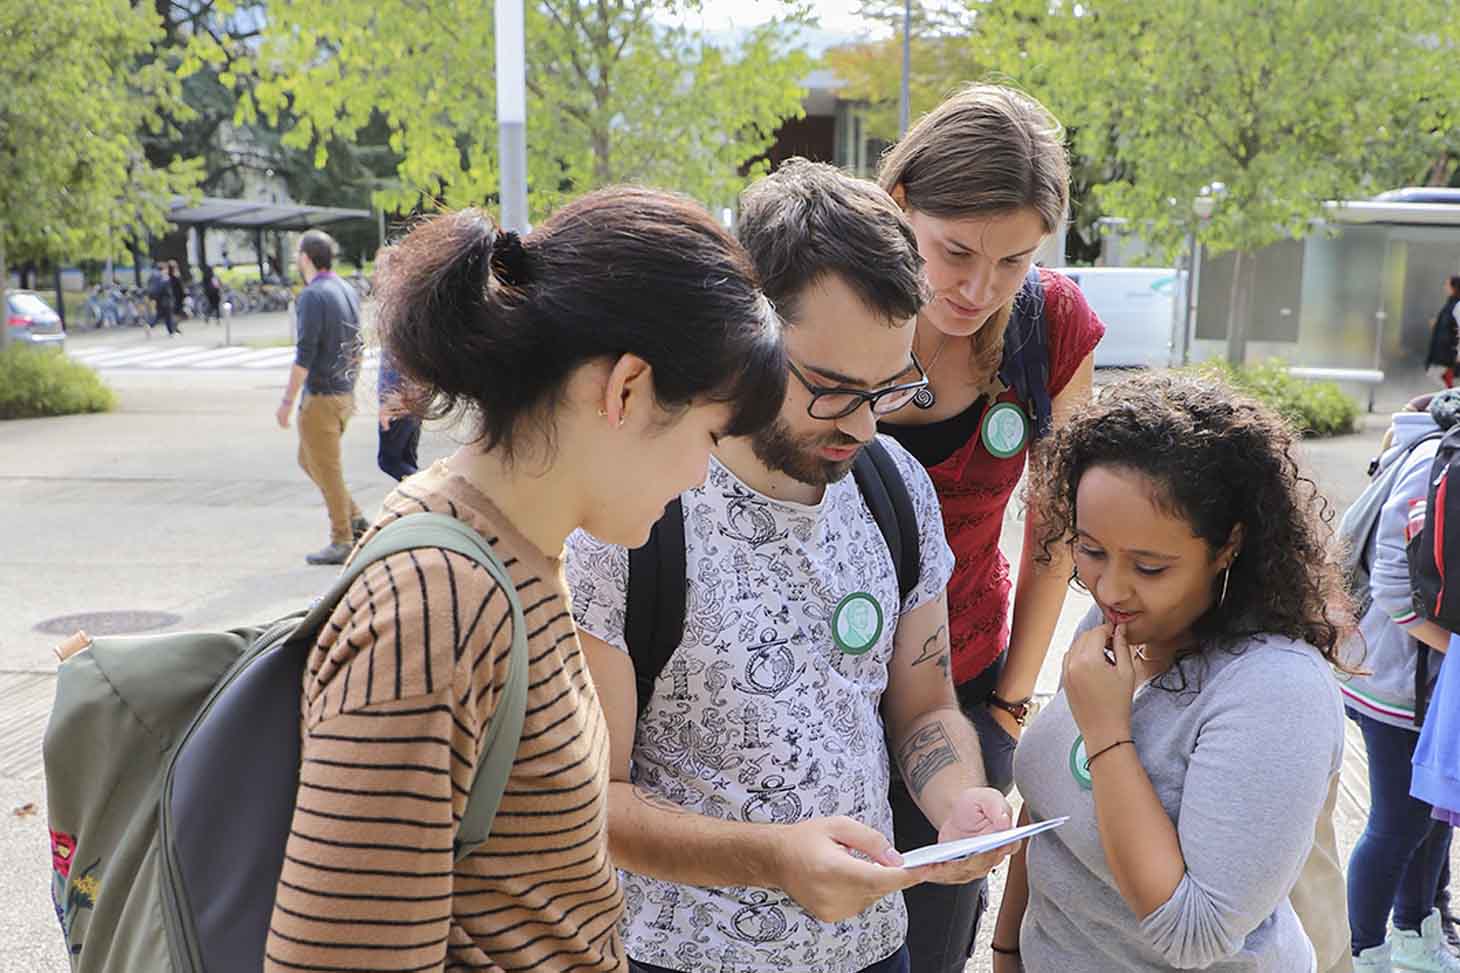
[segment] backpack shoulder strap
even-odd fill
[[[507,596],[514,621],[508,679],[484,737],[484,746],[468,801],[454,841],[454,860],[458,862],[486,841],[514,763],[525,717],[528,680],[528,654],[524,613],[510,576],[488,543],[474,529],[452,516],[436,513],[416,513],[401,518],[382,528],[363,548],[331,588],[310,611],[298,631],[309,632],[312,640],[350,586],[372,564],[408,549],[429,548],[448,550],[471,559],[487,570]]]
[[[627,585],[624,636],[635,671],[638,716],[642,716],[648,704],[658,677],[682,641],[687,610],[687,571],[683,504],[679,497],[666,506],[664,515],[654,526],[645,545],[629,552],[629,573]]]
[[[1355,566],[1368,571],[1366,552],[1368,545],[1378,527],[1382,507],[1387,501],[1405,459],[1422,444],[1443,438],[1446,432],[1434,431],[1416,439],[1406,446],[1403,453],[1381,471],[1376,470],[1364,491],[1345,512],[1338,525],[1339,536],[1348,534],[1352,548],[1348,555]]]
[[[1038,439],[1052,431],[1053,408],[1050,390],[1050,361],[1049,336],[1051,327],[1043,282],[1038,267],[1031,267],[1022,286],[1015,296],[1012,313],[1006,326],[1003,356],[998,375],[1005,385],[1013,389],[1024,408],[1030,413],[1032,437]]]
[[[910,495],[905,482],[895,462],[882,441],[875,439],[858,453],[853,465],[853,475],[859,489],[890,550],[896,570],[901,600],[905,601],[917,585],[921,572],[920,534]]]

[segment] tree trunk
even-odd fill
[[[592,132],[591,140],[594,164],[594,175],[595,183],[599,186],[609,185],[612,181],[611,152],[611,142],[610,135],[607,129],[596,129]]]
[[[4,300],[9,285],[4,246],[5,230],[3,223],[0,223],[0,350],[10,343],[8,319],[9,314],[8,301]]]
[[[1245,251],[1235,251],[1229,300],[1227,330],[1227,359],[1233,366],[1245,365],[1249,326],[1251,317],[1252,289],[1256,266],[1254,255]]]

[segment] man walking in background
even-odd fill
[[[341,456],[341,440],[354,407],[354,388],[360,365],[359,303],[355,291],[330,270],[337,250],[335,241],[323,231],[310,230],[301,237],[295,262],[306,284],[296,303],[297,349],[288,384],[276,415],[280,427],[287,430],[296,397],[304,390],[299,412],[299,464],[323,494],[330,519],[330,544],[305,558],[309,564],[343,565],[355,541],[367,525],[344,480]]]

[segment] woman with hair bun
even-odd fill
[[[613,544],[641,546],[669,500],[705,479],[711,447],[722,437],[749,435],[777,417],[788,377],[779,325],[740,246],[696,204],[677,195],[616,187],[581,197],[520,240],[474,210],[437,217],[418,226],[393,250],[380,282],[379,330],[419,412],[462,415],[471,425],[471,439],[451,456],[396,487],[370,533],[416,510],[448,514],[481,533],[509,572],[525,615],[530,663],[525,725],[506,792],[485,845],[453,864],[452,840],[508,670],[513,629],[509,600],[488,573],[469,558],[430,547],[396,554],[369,566],[342,600],[311,654],[304,682],[300,786],[267,946],[266,969],[619,971],[627,968],[617,930],[623,901],[607,845],[608,733],[569,611],[560,557],[568,534],[580,527]]]

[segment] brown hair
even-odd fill
[[[852,288],[866,308],[901,326],[919,312],[926,301],[926,285],[916,237],[896,203],[874,183],[851,176],[830,165],[794,157],[741,194],[737,236],[756,266],[763,289],[785,321],[795,324],[801,299],[809,288],[827,275],[836,275]]]
[[[337,244],[329,234],[321,230],[311,229],[301,236],[298,247],[309,258],[316,271],[330,270],[337,251]]]
[[[1064,128],[1041,103],[1014,88],[992,84],[971,84],[959,90],[922,118],[882,157],[877,180],[889,194],[900,188],[905,207],[944,219],[986,218],[1028,208],[1037,212],[1048,234],[1062,226],[1068,206],[1069,161],[1063,144]],[[1012,304],[998,310],[973,339],[975,373],[991,377],[1001,364],[1005,329],[1012,311]]]
[[[382,343],[408,381],[413,406],[434,416],[464,410],[478,422],[474,440],[511,458],[524,422],[537,425],[551,444],[552,412],[571,373],[586,362],[634,354],[650,364],[658,405],[670,411],[707,401],[731,406],[730,436],[753,434],[778,415],[788,376],[779,320],[757,285],[755,271],[740,245],[694,201],[678,195],[633,187],[615,187],[592,192],[559,210],[525,237],[500,231],[487,213],[469,209],[422,221],[376,265],[380,279],[378,323]]]

